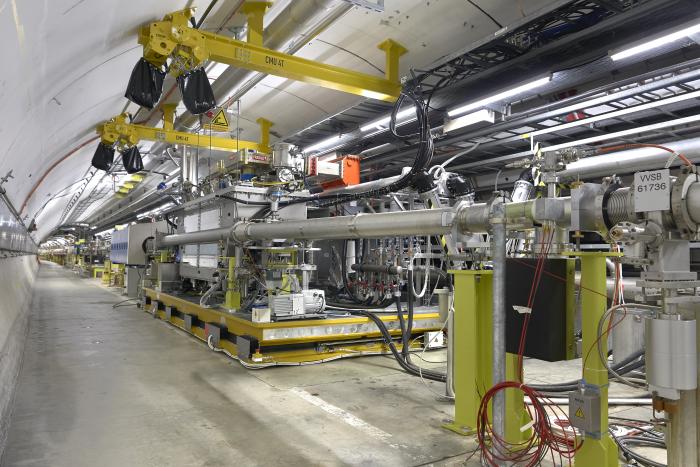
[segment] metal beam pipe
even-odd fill
[[[210,243],[231,238],[240,242],[254,240],[295,239],[300,240],[323,239],[372,238],[418,235],[435,235],[449,233],[452,227],[456,211],[452,208],[400,212],[391,212],[338,217],[264,223],[239,222],[232,227],[221,228],[181,234],[168,235],[157,241],[158,247],[165,247],[185,244]]]
[[[455,211],[451,208],[423,210],[401,212],[391,212],[372,214],[360,214],[349,216],[270,223],[238,223],[233,228],[233,238],[238,241],[274,239],[335,239],[358,238],[378,238],[396,236],[427,235],[435,235],[447,233],[451,230]]]
[[[337,217],[263,223],[240,222],[231,227],[221,228],[181,234],[168,235],[158,240],[158,247],[164,247],[184,244],[211,243],[230,238],[239,242],[255,240],[290,239],[303,240],[326,239],[374,238],[419,235],[437,235],[449,233],[455,228],[462,233],[485,233],[491,228],[490,207],[485,203],[469,205],[460,203],[452,207],[407,211],[400,211]],[[526,222],[535,220],[535,199],[527,201],[503,204],[504,215],[508,220],[508,228],[513,230],[528,228]],[[563,218],[556,221],[562,225],[568,224],[570,207],[566,207]],[[568,197],[558,198],[568,206],[570,201]]]

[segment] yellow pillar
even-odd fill
[[[269,154],[271,150],[269,145],[270,141],[270,129],[273,125],[272,122],[262,117],[261,117],[256,120],[260,128],[261,133],[259,142],[262,151]]]
[[[385,51],[386,56],[385,69],[385,78],[390,81],[395,82],[399,82],[399,57],[403,55],[407,52],[407,49],[397,42],[391,39],[387,39],[378,45],[378,49]]]
[[[478,413],[481,402],[480,394],[485,393],[492,385],[492,281],[493,272],[489,270],[461,270],[449,272],[454,276],[454,329],[448,330],[450,338],[454,338],[454,356],[455,422],[443,426],[459,434],[468,435],[475,433]],[[507,441],[514,444],[526,440],[530,435],[530,430],[520,431],[520,427],[526,424],[529,420],[525,407],[522,392],[509,388],[505,393],[506,405],[506,428],[505,437]],[[518,380],[517,365],[518,359],[516,354],[506,353],[506,379],[510,381]]]
[[[246,1],[243,6],[242,10],[247,16],[247,43],[258,46],[263,46],[263,23],[265,11],[271,4],[270,2],[262,1]]]
[[[235,270],[235,257],[228,257],[228,268],[227,285],[225,297],[224,307],[228,309],[236,309],[240,308],[240,292],[236,291]]]
[[[597,348],[597,334],[599,321],[607,309],[607,293],[606,258],[612,256],[620,256],[620,253],[608,252],[576,252],[568,254],[579,256],[581,263],[581,279],[580,286],[582,318],[582,349],[583,357],[586,361],[583,370],[583,377],[586,384],[597,388],[600,392],[601,401],[600,408],[600,434],[586,434],[582,447],[575,453],[575,464],[584,467],[592,466],[599,467],[615,467],[619,465],[618,456],[618,448],[608,432],[608,387],[609,383],[607,371],[600,359]],[[602,338],[601,342],[603,355],[607,355],[607,339]]]
[[[163,104],[161,107],[163,115],[163,128],[166,130],[174,130],[174,123],[176,104]]]

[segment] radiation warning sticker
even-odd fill
[[[216,131],[228,132],[230,130],[229,121],[225,111],[222,107],[220,109],[207,112],[206,115],[210,120],[205,126],[209,127],[211,130]]]

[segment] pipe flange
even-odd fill
[[[688,191],[691,185],[700,181],[697,173],[686,168],[685,167],[673,185],[671,193],[671,209],[676,226],[683,239],[695,239],[700,229],[700,225],[692,220],[687,207],[686,199]]]

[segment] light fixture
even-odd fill
[[[674,32],[664,34],[651,40],[646,40],[636,45],[624,49],[620,51],[611,53],[610,57],[614,61],[625,59],[629,57],[643,53],[648,51],[682,39],[686,37],[700,32],[700,24],[696,21],[692,24],[687,24]]]
[[[386,143],[366,149],[360,152],[361,155],[373,155],[371,154],[380,151],[378,150],[390,148],[393,146],[392,143]]]
[[[666,105],[684,101],[691,99],[696,99],[700,98],[700,90],[673,96],[668,98],[656,100],[642,104],[600,114],[590,117],[534,131],[523,135],[525,137],[532,137],[559,131],[570,128],[587,125],[598,121],[605,120],[645,110],[657,108]]]
[[[495,112],[490,109],[482,109],[475,112],[464,115],[455,119],[449,120],[443,125],[443,132],[448,133],[480,122],[495,123]]]
[[[453,109],[448,111],[448,115],[450,117],[468,112],[472,110],[480,108],[492,103],[497,102],[542,86],[550,82],[551,80],[551,75],[546,76],[506,90],[500,92],[487,97]]]
[[[542,148],[541,152],[550,152],[572,147],[613,139],[630,135],[643,133],[673,126],[696,122],[700,121],[700,114],[690,116],[634,128],[629,129],[612,133],[608,133],[596,136]]]
[[[322,149],[326,150],[327,147],[329,151],[334,143],[340,143],[343,135],[335,135],[311,146],[304,148],[303,153],[309,153],[318,151]]]
[[[365,125],[359,128],[361,132],[365,132],[374,129],[384,129],[391,120],[391,116],[389,115]],[[415,107],[411,107],[397,113],[396,118],[397,122],[402,119],[411,115],[415,115],[416,110]],[[408,121],[401,123],[408,123]]]

